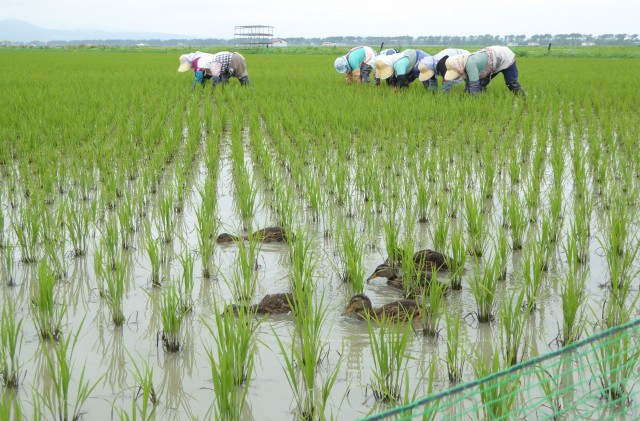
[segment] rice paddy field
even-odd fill
[[[225,86],[190,89],[194,76],[176,72],[180,51],[77,51],[0,49],[0,306],[2,310],[0,350],[0,419],[108,419],[347,420],[361,418],[509,367],[638,318],[640,133],[637,79],[640,61],[634,58],[560,57],[519,57],[517,63],[526,98],[513,96],[499,75],[481,97],[467,97],[460,84],[448,95],[430,93],[417,81],[398,94],[386,86],[348,86],[333,68],[333,54],[245,54],[252,88],[242,87],[235,78]],[[355,294],[366,294],[376,308],[400,298],[415,299],[423,309],[408,322],[396,323],[386,317],[342,315]],[[593,370],[581,374],[595,379],[592,392],[604,400],[626,400],[635,382],[612,385],[598,352]],[[291,293],[293,310],[280,314],[259,314],[249,305],[275,293]],[[423,272],[411,257],[425,248],[443,253],[447,266]],[[638,356],[631,343],[624,343],[626,379],[638,371]],[[283,226],[287,242],[268,242],[257,230]],[[543,402],[528,415],[533,418],[552,417],[554,409]],[[370,278],[386,259],[395,276]],[[610,410],[623,418],[637,415],[620,406]],[[241,237],[233,242],[217,242],[221,232]],[[498,413],[508,414],[515,400],[502,402]],[[478,417],[495,420],[496,413],[484,411]],[[401,274],[401,284],[386,281]]]

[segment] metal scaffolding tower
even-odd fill
[[[242,44],[261,46],[269,46],[273,37],[273,26],[255,25],[248,26],[234,26],[234,37],[242,40]]]

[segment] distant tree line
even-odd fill
[[[467,46],[475,45],[480,46],[513,44],[522,45],[534,44],[545,45],[550,44],[562,46],[581,45],[585,43],[592,45],[640,45],[639,34],[608,34],[596,35],[571,33],[569,34],[538,34],[530,36],[522,35],[506,35],[502,36],[489,34],[465,36],[425,36],[413,37],[409,36],[387,37],[373,37],[339,36],[320,38],[314,38],[294,37],[285,39],[290,46],[320,46],[330,44],[349,46],[350,45],[367,45],[374,46],[381,45],[383,41],[387,46],[399,46],[406,47],[423,45],[444,46],[462,45]],[[148,46],[243,46],[247,40],[237,38],[231,39],[207,38],[209,39],[175,39],[163,40],[155,39],[133,40],[86,40],[35,42],[31,44],[51,46],[93,45],[118,46],[133,46],[141,44]]]

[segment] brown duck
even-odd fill
[[[248,312],[252,312],[260,314],[285,314],[290,313],[294,302],[294,295],[291,293],[277,293],[275,294],[268,294],[263,297],[259,303],[250,305],[232,305],[227,308],[227,311],[230,311],[237,315],[240,309],[241,308],[245,308]]]
[[[252,233],[251,238],[255,239],[256,241],[265,243],[284,242],[288,242],[292,236],[288,234],[283,227],[273,226],[260,229]],[[235,242],[242,240],[247,240],[251,237],[247,235],[241,237],[226,233],[222,233],[217,237],[216,242],[220,244]]]
[[[383,264],[377,267],[371,275],[367,278],[367,282],[373,279],[380,278],[387,278],[387,285],[391,286],[398,289],[404,289],[404,276],[392,267]],[[419,285],[423,287],[428,287],[432,278],[432,272],[424,271],[419,273]]]
[[[427,271],[438,270],[442,269],[447,270],[448,266],[447,262],[449,258],[442,253],[434,250],[428,249],[420,250],[414,253],[413,257],[413,261],[415,265],[417,271]]]
[[[351,298],[343,314],[344,315],[354,313],[361,319],[365,319],[370,315],[379,320],[383,318],[397,322],[405,322],[411,320],[419,320],[422,315],[422,310],[417,302],[418,301],[405,299],[394,301],[377,308],[374,308],[370,299],[365,294],[357,294]]]

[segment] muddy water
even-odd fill
[[[236,253],[236,245],[218,245],[213,259],[216,270],[213,279],[200,279],[201,263],[197,258],[195,267],[194,310],[184,321],[184,350],[177,354],[166,354],[157,338],[161,329],[160,314],[155,299],[160,297],[161,289],[150,286],[150,264],[141,243],[126,254],[131,262],[123,307],[128,320],[122,328],[113,328],[107,307],[97,294],[92,258],[94,249],[92,244],[86,257],[75,259],[67,258],[69,277],[58,284],[56,300],[67,305],[66,333],[80,329],[72,360],[74,381],[78,380],[84,366],[86,379],[97,386],[83,407],[86,419],[118,419],[118,408],[130,413],[136,384],[133,378],[134,363],[143,368],[146,362],[153,370],[154,384],[159,396],[157,419],[210,419],[214,396],[207,350],[215,345],[206,325],[214,311],[214,303],[229,303],[234,301],[227,280],[231,279]],[[318,291],[329,311],[323,330],[328,352],[321,370],[326,371],[341,363],[339,376],[332,393],[331,412],[336,419],[355,419],[377,410],[370,389],[373,365],[366,323],[340,315],[350,296],[336,272],[334,242],[323,235],[327,228],[322,223],[305,222],[304,227],[311,237]],[[295,418],[293,396],[286,378],[276,335],[289,344],[293,325],[290,315],[267,317],[259,327],[256,366],[249,390],[245,419],[276,420]],[[47,367],[30,313],[31,284],[38,278],[34,265],[19,265],[16,271],[18,286],[2,286],[1,301],[13,300],[18,317],[23,319],[24,338],[21,355],[25,380],[17,395],[25,417],[32,418],[34,393],[46,394],[52,386]],[[526,331],[529,357],[557,348],[554,342],[562,316],[558,278],[562,276],[565,260],[559,244],[541,290],[538,308],[529,318]],[[426,338],[419,334],[412,336],[408,346],[409,388],[419,396],[424,395],[429,364],[436,360],[435,391],[449,387],[443,357],[446,347],[444,329],[439,338]],[[468,277],[477,263],[469,261],[461,290],[446,297],[447,311],[463,315],[463,336],[468,350],[479,349],[488,355],[499,341],[499,323],[478,324],[473,316],[475,301],[469,287]],[[288,291],[288,247],[281,244],[264,244],[260,250],[256,301],[265,294]],[[180,276],[181,270],[177,256],[186,248],[197,249],[195,211],[199,203],[198,194],[192,194],[179,222],[182,241],[174,240],[169,249],[170,257],[163,267],[165,284]],[[240,224],[232,203],[232,185],[228,162],[221,166],[217,211],[222,224],[221,231],[238,232]],[[606,265],[597,241],[592,238],[587,287],[590,304],[598,314],[606,290],[598,286],[606,280]],[[367,274],[385,259],[383,229],[370,228],[379,234],[368,239],[364,260]],[[511,255],[507,280],[499,285],[497,302],[505,294],[521,288],[522,254],[516,251]],[[399,298],[398,291],[386,285],[383,280],[366,284],[365,293],[378,305]],[[416,250],[431,246],[421,239],[430,238],[428,223],[418,227]],[[263,208],[257,213],[255,227],[271,225],[269,212]],[[468,362],[463,375],[465,381],[474,377]],[[202,186],[205,173],[200,171],[193,182]]]

